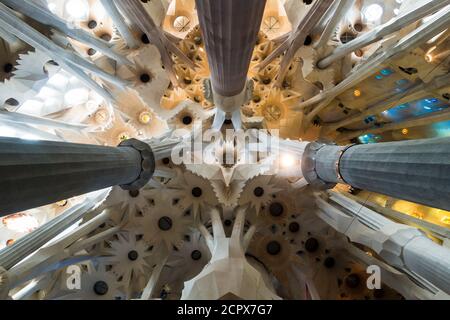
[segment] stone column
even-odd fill
[[[37,250],[71,226],[82,219],[89,216],[91,210],[97,206],[107,196],[107,192],[100,192],[102,191],[94,193],[85,201],[70,208],[60,215],[56,217],[30,233],[25,235],[16,241],[11,245],[0,250],[0,266],[8,270]]]
[[[200,26],[208,57],[209,65],[211,72],[211,82],[214,92],[225,97],[229,97],[237,95],[241,93],[245,87],[249,65],[260,27],[266,2],[266,0],[216,0],[212,1],[208,0],[196,0],[196,6],[199,18]]]
[[[416,282],[427,288],[432,292],[437,290],[431,284],[450,295],[450,249],[442,246],[428,238],[426,234],[414,227],[397,223],[364,206],[342,194],[330,190],[327,197],[316,197],[319,217],[329,224],[338,231],[346,235],[352,242],[361,244],[372,249],[386,262],[400,270],[406,271]]]
[[[86,193],[116,185],[128,190],[141,188],[148,182],[154,172],[155,161],[151,147],[147,144],[134,139],[126,140],[118,147],[111,147],[48,141],[30,141],[13,138],[0,138],[0,216],[6,215],[55,202]]]
[[[348,146],[344,147],[322,144],[315,142],[308,146],[303,156],[302,170],[308,182],[314,185],[321,185],[325,188],[331,187],[336,183],[345,183],[357,188],[367,190],[445,210],[450,210],[450,137],[440,138],[403,141],[373,144]]]

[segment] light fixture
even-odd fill
[[[179,32],[185,32],[189,30],[190,24],[190,20],[188,17],[184,16],[179,16],[177,17],[176,17],[173,23],[173,27]]]
[[[433,47],[429,49],[426,53],[424,57],[426,62],[430,63],[434,61],[433,60],[434,57],[432,53],[432,52],[438,47],[434,46]]]
[[[291,154],[285,153],[280,156],[280,164],[282,168],[291,168],[295,165],[296,161],[295,157]]]
[[[356,97],[360,97],[361,95],[361,91],[359,89],[355,89],[353,93],[354,96]]]
[[[403,130],[402,128],[402,133],[403,135],[407,135],[409,132],[410,131],[406,128],[404,128]]]
[[[367,21],[372,22],[376,22],[380,20],[383,14],[383,7],[378,4],[371,4],[363,10],[363,14]]]
[[[142,124],[149,124],[151,122],[152,118],[151,114],[148,111],[144,111],[140,113],[139,118],[139,122]]]
[[[68,17],[74,20],[84,20],[88,19],[89,11],[89,6],[87,1],[85,0],[68,0],[65,5],[65,10]]]

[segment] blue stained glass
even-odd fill
[[[381,72],[380,73],[385,76],[388,76],[392,74],[393,72],[393,70],[389,68],[388,68],[381,70]]]
[[[377,143],[381,138],[381,136],[372,134],[366,134],[361,136],[357,139],[362,143],[364,144]]]
[[[401,86],[405,85],[409,83],[409,80],[407,79],[401,79],[397,81],[396,80],[396,84],[400,86]]]
[[[429,97],[431,98],[422,99],[399,105],[383,112],[382,114],[386,117],[395,122],[414,117],[421,116],[426,114],[443,110],[450,107],[450,104],[433,97]]]
[[[432,125],[433,130],[437,137],[450,137],[450,121],[445,121],[443,122],[439,122]]]

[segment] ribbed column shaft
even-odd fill
[[[339,171],[344,181],[355,187],[388,195],[397,198],[411,201],[434,207],[450,210],[450,138],[438,138],[436,139],[428,139],[361,145],[351,147],[344,152],[339,163]]]
[[[244,88],[252,54],[257,38],[266,2],[266,0],[196,0],[196,4],[199,20],[208,57],[209,65],[211,72],[211,81],[214,91],[225,97],[230,97],[241,93]]]
[[[441,209],[450,210],[450,137],[440,138],[392,142],[352,146],[346,149],[336,146],[326,146],[315,155],[316,171],[318,177],[327,182],[335,183],[343,181],[354,187],[375,192]],[[341,175],[342,181],[338,177],[337,173]]]
[[[78,195],[116,185],[124,185],[132,183],[139,178],[142,168],[142,160],[141,153],[131,146],[111,147],[48,141],[30,141],[13,138],[0,138],[0,217],[9,214],[52,203]]]

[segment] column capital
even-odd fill
[[[120,185],[121,188],[125,190],[137,190],[145,186],[149,182],[152,177],[155,170],[155,158],[152,150],[149,144],[139,140],[133,138],[124,141],[120,143],[118,147],[130,147],[136,150],[140,153],[142,159],[141,166],[141,171],[139,177],[133,182],[128,184]]]
[[[336,144],[318,141],[308,143],[303,154],[301,167],[303,175],[309,184],[313,187],[320,190],[332,189],[337,183],[345,183],[342,178],[339,172],[339,162],[342,155],[345,151],[353,145],[343,146],[337,146]]]

